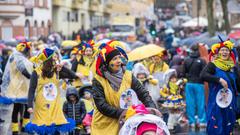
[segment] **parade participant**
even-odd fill
[[[0,103],[4,106],[1,106],[1,110],[3,110],[7,108],[6,106],[10,107],[10,109],[6,111],[0,111],[2,112],[6,112],[6,114],[1,114],[2,119],[4,119],[7,124],[9,120],[7,116],[7,115],[12,114],[12,126],[12,131],[14,135],[19,133],[19,127],[18,118],[19,114],[25,114],[20,116],[22,117],[23,115],[23,119],[22,128],[23,128],[29,120],[30,115],[29,114],[26,109],[27,97],[29,84],[30,74],[31,73],[33,69],[33,64],[27,59],[30,57],[31,47],[31,43],[29,42],[20,42],[16,47],[16,51],[15,51],[10,55],[3,75],[1,88],[2,92],[0,98]],[[6,133],[9,127],[5,127],[6,131],[3,131],[2,135]],[[13,112],[10,104],[13,104],[14,102],[13,108]]]
[[[240,46],[239,44],[236,48],[237,55],[238,57],[238,61],[236,65],[238,74],[238,79],[240,79]],[[237,119],[239,120],[237,120],[240,127],[240,89],[238,89],[237,104],[238,110],[237,115]],[[238,83],[237,82],[238,88],[240,84]]]
[[[159,93],[159,89],[160,89],[157,84],[158,84],[158,80],[154,79],[153,76],[149,75],[149,72],[143,64],[139,63],[138,63],[134,65],[132,72],[135,77],[140,81],[145,88],[146,89],[150,92],[149,93],[153,100],[156,105],[157,105],[157,102],[160,97]]]
[[[68,119],[65,118],[62,109],[59,85],[59,79],[67,78],[72,79],[77,79],[81,75],[76,74],[70,70],[63,66],[58,63],[60,63],[56,56],[54,51],[50,49],[46,48],[38,55],[39,62],[40,60],[42,64],[34,70],[31,76],[28,97],[28,112],[33,113],[33,117],[31,122],[27,124],[25,128],[27,132],[32,133],[36,133],[41,135],[48,134],[55,134],[61,132],[70,132],[75,128],[75,124],[74,120]],[[34,108],[32,107],[34,103]]]
[[[82,45],[78,48],[74,50],[73,49],[73,54],[75,50],[75,53],[76,57],[74,58],[72,62],[72,66],[71,70],[78,73],[80,73],[84,76],[81,79],[81,81],[77,81],[73,82],[73,85],[76,87],[80,87],[86,84],[91,84],[92,79],[93,77],[93,73],[91,71],[91,67],[94,61],[94,58],[92,57],[93,53],[93,46],[91,46],[91,44],[86,43],[82,43]]]
[[[83,129],[82,124],[82,122],[86,114],[86,111],[84,103],[80,98],[78,94],[77,89],[73,87],[69,87],[67,90],[67,92],[66,96],[67,102],[66,100],[63,106],[63,111],[66,117],[69,118],[74,119],[76,123],[76,129],[72,132],[68,134],[70,135],[78,135],[80,134],[80,130]]]
[[[0,86],[2,83],[2,76],[3,74],[1,68],[0,70]],[[3,121],[0,117],[0,123],[3,123],[4,121],[4,119]],[[1,94],[1,87],[0,89],[0,96]]]
[[[169,68],[169,66],[164,62],[162,58],[164,54],[162,53],[159,54],[152,57],[152,61],[148,68],[149,70],[151,75],[157,72],[164,72],[168,70]]]
[[[94,135],[104,134],[107,135],[117,135],[119,130],[118,119],[122,113],[125,113],[127,108],[132,105],[140,104],[140,101],[148,107],[156,107],[150,96],[148,92],[141,84],[132,74],[130,71],[125,70],[122,60],[124,61],[128,58],[126,54],[122,49],[118,47],[114,48],[107,44],[103,44],[98,48],[102,50],[98,56],[96,64],[96,75],[93,81],[93,96],[95,103],[96,107],[94,109],[93,119],[91,129],[91,134]],[[156,113],[158,111],[155,109]]]
[[[195,128],[197,126],[201,128],[205,128],[206,126],[206,122],[205,103],[204,84],[203,80],[200,78],[200,74],[204,67],[205,67],[206,63],[201,57],[200,59],[199,49],[199,45],[197,44],[192,46],[191,45],[189,57],[187,57],[184,61],[184,76],[188,81],[185,87],[186,103],[186,108],[187,114],[189,121],[189,125],[191,128]],[[195,115],[199,116],[198,117],[198,120],[196,120]]]
[[[164,72],[168,70],[169,68],[169,67],[163,60],[164,55],[165,57],[165,51],[164,51],[160,53],[159,54],[152,57],[151,56],[151,61],[146,63],[148,63],[148,69],[150,73],[150,75],[151,75],[158,80],[158,83],[159,87],[162,87],[164,84],[163,78]]]
[[[167,84],[164,88],[161,89],[160,93],[163,98],[165,94],[166,95],[168,95],[165,98],[165,102],[161,105],[164,107],[168,109],[169,116],[167,124],[169,130],[174,131],[175,127],[178,123],[178,121],[180,117],[184,112],[185,104],[182,95],[180,94],[183,89],[184,91],[184,84],[186,83],[186,79],[178,79],[177,76],[176,70],[172,69],[171,69],[165,72],[165,78],[168,83]]]
[[[79,95],[82,99],[85,105],[86,111],[87,113],[83,121],[83,125],[86,130],[87,134],[90,134],[91,132],[90,128],[91,129],[92,118],[94,110],[94,102],[92,92],[92,85],[84,85],[86,86],[82,86],[79,90]]]
[[[237,86],[240,82],[237,82],[238,78],[235,68],[235,56],[233,52],[233,43],[229,40],[223,41],[220,36],[221,43],[215,44],[212,48],[212,52],[218,56],[212,61],[208,63],[208,64],[201,73],[201,78],[210,83],[209,84],[209,96],[207,108],[207,133],[210,135],[228,135],[233,134],[233,130],[236,119],[236,110],[237,112],[236,103],[236,93],[238,88]]]

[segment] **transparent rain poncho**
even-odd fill
[[[147,84],[144,84],[145,88],[149,91],[149,93],[153,100],[156,105],[157,103],[157,102],[160,97],[160,96],[159,92],[160,88],[158,84],[156,85],[154,85],[148,82]],[[149,78],[150,74],[146,67],[142,64],[140,63],[136,63],[138,64],[135,64],[132,71],[134,76],[137,77],[138,74],[146,74],[146,77]],[[152,77],[154,78],[152,79],[158,79],[156,78]]]
[[[120,135],[136,135],[138,126],[143,122],[145,122],[152,123],[157,125],[157,128],[156,135],[170,135],[169,131],[165,122],[160,117],[150,114],[136,114],[125,121],[125,122],[122,128],[120,129],[119,134]]]
[[[30,74],[32,74],[33,70],[33,64],[21,53],[17,51],[14,51],[10,56],[7,63],[5,70],[3,74],[2,81],[1,89],[2,93],[2,99],[3,103],[5,102],[9,103],[14,102],[12,103],[18,102],[20,103],[28,101],[27,100],[28,92],[29,88],[29,84],[30,80],[23,75],[22,73],[25,69]]]

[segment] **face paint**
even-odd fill
[[[126,58],[122,56],[121,59],[122,62],[125,66],[127,63],[127,62]]]
[[[109,63],[109,66],[112,71],[115,72],[119,71],[122,65],[122,62],[121,57],[122,56],[118,55],[114,57],[113,58]]]

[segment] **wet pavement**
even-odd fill
[[[207,129],[199,129],[195,128],[197,129],[190,128],[186,125],[182,127],[178,126],[180,127],[177,127],[175,132],[171,133],[171,135],[207,135],[206,130]],[[233,135],[240,135],[240,126],[235,126]]]

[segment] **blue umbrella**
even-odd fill
[[[196,37],[189,37],[187,38],[186,38],[180,41],[179,44],[181,46],[185,45],[189,46],[194,42]]]

